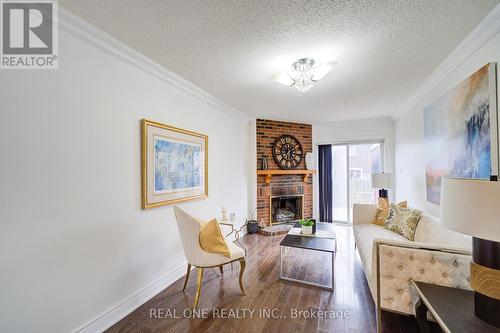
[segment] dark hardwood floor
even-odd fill
[[[186,291],[182,292],[183,278],[177,281],[142,306],[110,328],[107,332],[307,332],[376,332],[375,307],[368,288],[358,256],[355,250],[351,229],[341,226],[336,228],[338,242],[335,263],[335,289],[333,293],[320,289],[279,280],[279,243],[284,236],[245,235],[242,241],[248,249],[246,269],[244,279],[246,297],[240,294],[238,283],[239,264],[227,265],[224,269],[224,277],[220,276],[218,269],[207,269],[204,276],[199,308],[203,318],[183,318],[184,314],[189,316],[195,293],[196,274],[192,274]],[[288,249],[286,263],[287,275],[325,283],[330,282],[330,259],[329,254],[298,249]],[[414,318],[386,313],[382,313],[383,332],[419,332]],[[312,312],[318,314],[320,310],[327,318],[305,318]],[[268,310],[271,318],[260,318],[262,309]],[[304,311],[297,317],[298,311]]]

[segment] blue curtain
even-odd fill
[[[319,204],[320,222],[333,222],[333,216],[332,211],[333,207],[332,180],[332,145],[319,145]]]

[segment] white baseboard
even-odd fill
[[[247,234],[247,229],[246,227],[244,228],[240,231],[240,237],[239,237],[240,239],[245,235]]]
[[[185,275],[187,262],[178,267],[147,287],[118,304],[92,320],[88,323],[80,327],[73,332],[77,333],[91,333],[102,332],[109,328],[135,310],[153,297]],[[244,236],[247,232],[246,228],[241,231],[240,238]]]
[[[91,333],[102,332],[110,327],[142,305],[163,290],[172,284],[184,275],[185,273],[187,262],[178,267],[147,287],[118,304],[99,316],[95,318],[88,323],[75,330],[75,332],[82,333]]]

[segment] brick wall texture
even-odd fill
[[[295,136],[300,142],[303,148],[304,156],[297,169],[306,169],[305,162],[305,153],[312,152],[312,127],[310,124],[294,123],[269,120],[257,119],[256,129],[257,155],[257,165],[260,170],[262,157],[266,157],[268,161],[268,170],[279,170],[280,168],[275,162],[272,156],[272,149],[275,139],[280,136],[286,134]],[[270,221],[270,197],[280,195],[304,195],[304,218],[312,217],[313,194],[312,185],[312,177],[308,178],[307,182],[303,183],[303,176],[299,175],[274,175],[271,180],[271,184],[266,184],[264,176],[257,176],[257,217],[259,221],[264,221],[265,225],[269,225]]]

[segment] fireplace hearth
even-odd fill
[[[287,223],[291,223],[300,220],[303,216],[303,195],[285,195],[281,196],[270,196],[270,225],[276,224]]]

